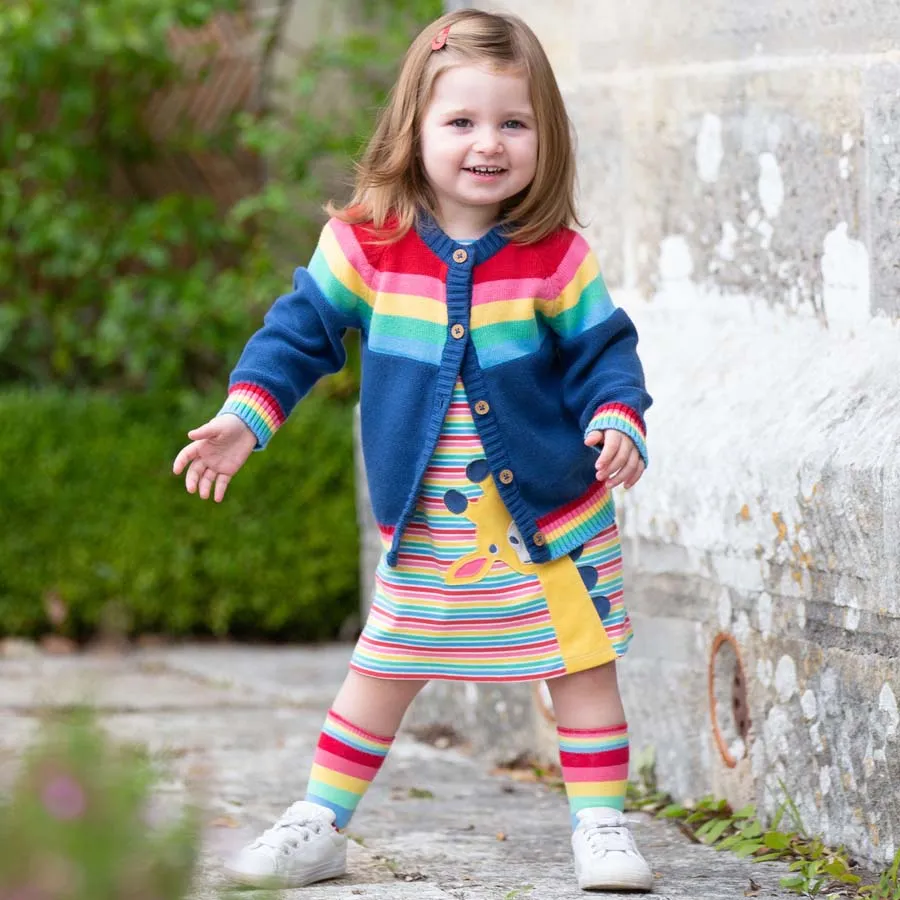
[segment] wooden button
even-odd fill
[[[536,546],[541,547],[545,546],[546,542],[544,535],[540,532],[536,532],[533,537],[533,541]]]
[[[478,415],[486,415],[490,410],[490,406],[488,402],[482,400],[475,403],[475,410]]]
[[[466,262],[468,258],[468,254],[466,250],[460,248],[453,252],[453,258],[456,263],[461,264]]]
[[[451,326],[450,332],[453,338],[457,339],[461,339],[465,334],[465,327],[458,323]]]
[[[501,482],[506,485],[511,484],[514,478],[513,472],[508,469],[504,469],[499,473],[499,477]]]

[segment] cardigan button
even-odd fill
[[[451,327],[450,332],[453,338],[458,340],[462,338],[465,334],[465,329],[463,325],[456,323]]]
[[[544,547],[546,544],[546,539],[544,535],[540,532],[536,532],[533,537],[533,543],[538,547]]]
[[[514,479],[513,472],[509,469],[503,469],[499,474],[500,481],[504,484],[507,485],[511,484]]]
[[[458,264],[462,264],[466,262],[468,258],[468,252],[461,248],[454,251],[453,256],[453,260]]]
[[[479,400],[475,405],[475,412],[479,415],[484,416],[490,411],[490,407],[489,403],[483,400]]]

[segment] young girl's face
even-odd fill
[[[526,189],[535,176],[538,146],[536,125],[527,77],[509,72],[494,72],[472,64],[448,68],[436,78],[430,102],[423,115],[420,142],[424,170],[435,195],[440,225],[454,237],[479,237],[473,230],[486,231],[497,221],[502,202]]]

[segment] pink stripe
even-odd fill
[[[376,272],[367,260],[354,232],[353,226],[335,219],[330,222],[333,232],[344,255],[369,288],[373,290],[425,297],[445,302],[445,284],[441,279],[430,276],[414,274],[389,272]]]
[[[571,782],[599,782],[622,781],[627,780],[629,767],[627,763],[615,766],[601,767],[589,767],[563,766],[564,781]]]
[[[440,279],[431,276],[416,274],[393,272],[379,272],[370,280],[366,279],[367,284],[375,290],[391,293],[412,295],[436,300],[442,302],[446,301],[446,290],[444,282]]]
[[[379,767],[366,766],[346,759],[323,749],[319,748],[316,752],[313,762],[333,771],[350,776],[371,781],[377,773]]]
[[[544,657],[549,660],[558,654],[558,646],[556,641],[547,641],[530,648],[512,650],[505,647],[487,647],[479,652],[474,652],[470,649],[462,650],[450,647],[430,648],[406,648],[388,643],[378,643],[362,635],[359,640],[360,647],[369,649],[375,657],[380,653],[380,647],[388,647],[389,655],[409,659],[431,659],[436,657],[449,658],[456,662],[463,661],[483,661],[486,655],[490,664],[495,662],[498,652],[502,652],[504,659],[528,656]]]
[[[473,286],[471,306],[486,304],[491,302],[541,297],[544,292],[545,279],[537,278],[529,278],[515,279],[511,278],[478,283]]]
[[[581,235],[576,234],[566,254],[560,264],[554,276],[555,286],[561,293],[571,282],[590,251],[589,245]]]

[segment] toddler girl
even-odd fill
[[[296,270],[292,292],[277,301],[249,342],[231,378],[228,399],[218,416],[193,432],[173,465],[190,491],[221,502],[230,480],[255,448],[262,448],[320,376],[339,370],[346,358],[341,338],[349,327],[362,332],[362,439],[371,499],[385,549],[376,574],[373,606],[319,740],[304,800],[294,803],[275,824],[227,865],[230,877],[248,885],[295,887],[342,875],[346,869],[346,825],[389,750],[406,708],[428,680],[515,681],[547,680],[558,721],[561,763],[571,810],[576,876],[583,890],[650,889],[652,878],[623,817],[630,742],[616,679],[615,660],[625,652],[633,633],[623,602],[620,547],[610,490],[635,485],[646,467],[644,414],[650,403],[636,351],[637,335],[628,315],[613,306],[590,248],[574,230],[574,156],[567,113],[548,60],[532,31],[516,17],[465,9],[442,17],[414,41],[360,166],[355,195],[347,208],[333,208],[309,267]]]

